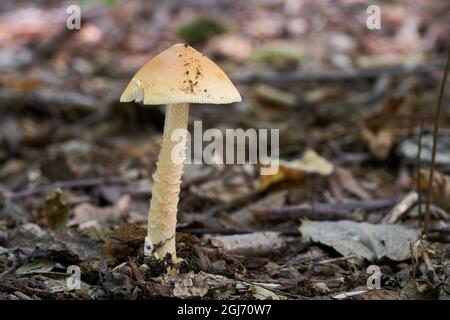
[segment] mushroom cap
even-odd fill
[[[131,101],[142,102],[147,105],[162,104],[193,103],[212,104],[226,104],[234,102],[238,102],[242,100],[240,94],[225,73],[212,61],[204,55],[186,44],[176,44],[156,56],[152,59],[139,70],[130,82],[120,97],[120,102],[127,102]]]

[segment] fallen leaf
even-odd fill
[[[62,196],[63,195],[61,189],[54,189],[49,192],[46,197],[45,202],[45,210],[47,221],[49,227],[54,229],[60,227],[65,226],[69,218],[69,206],[63,201]]]
[[[240,169],[236,167],[216,179],[205,182],[199,185],[194,185],[190,186],[190,191],[195,194],[203,198],[204,198],[225,203],[232,203],[247,198],[253,194],[255,188],[252,182],[250,183],[243,172],[239,171]]]
[[[388,157],[393,146],[395,141],[395,135],[391,130],[387,129],[382,129],[376,132],[374,132],[367,128],[364,128],[361,133],[363,139],[367,145],[371,154],[379,160],[384,160]]]
[[[127,261],[128,257],[133,255],[144,243],[144,239],[148,231],[133,224],[126,224],[111,232],[106,241],[104,246],[103,253],[106,259],[107,265],[116,265],[123,261]]]
[[[97,220],[103,222],[108,221],[113,222],[117,222],[121,217],[125,217],[128,213],[128,208],[130,203],[131,197],[128,195],[124,195],[118,199],[115,206],[101,207],[95,206],[89,203],[82,203],[78,205],[73,209],[73,213],[74,217],[71,220],[69,224],[70,226],[75,225],[79,225],[92,220]]]
[[[30,262],[23,265],[14,272],[17,274],[22,274],[41,273],[49,272],[55,267],[56,263],[55,262],[49,259],[38,259]]]
[[[90,220],[80,224],[78,228],[79,229],[81,234],[89,237],[92,239],[99,241],[105,241],[107,237],[107,229],[100,224],[98,220]]]
[[[388,258],[395,261],[402,261],[410,257],[410,243],[415,242],[420,235],[420,231],[399,225],[375,225],[363,222],[359,223],[351,221],[342,220],[337,222],[323,222],[303,221],[302,225],[299,229],[302,235],[306,241],[318,242],[331,247],[344,256],[354,256],[360,258],[364,258],[370,261],[375,261],[384,257]]]
[[[299,160],[288,161],[280,160],[279,163],[279,168],[277,173],[273,175],[261,175],[259,180],[260,184],[260,189],[264,190],[276,183],[286,180],[297,183],[303,180],[307,174],[317,174],[323,176],[328,176],[332,174],[334,167],[329,161],[319,155],[313,149],[307,149]]]
[[[174,281],[174,285],[173,294],[174,296],[182,299],[196,297],[204,297],[209,291],[217,292],[213,294],[219,294],[221,298],[227,298],[233,291],[235,281],[220,275],[213,275],[202,271],[197,274],[191,273],[185,274],[175,277],[171,277]]]
[[[371,195],[367,192],[355,178],[352,173],[348,170],[340,167],[340,168],[335,169],[334,174],[342,187],[348,192],[354,195],[363,200],[366,199],[370,199]]]
[[[447,211],[450,211],[450,177],[439,172],[435,170],[434,172],[432,184],[432,200],[435,205]],[[429,170],[425,169],[421,169],[419,173],[419,183],[420,187],[424,190],[428,190],[429,176]]]
[[[283,295],[278,294],[267,288],[273,287],[277,287],[280,285],[269,283],[254,283],[242,282],[240,281],[236,283],[236,289],[240,292],[245,292],[251,294],[255,299],[262,300],[284,300],[288,298]]]
[[[252,45],[250,39],[247,38],[238,34],[224,34],[215,37],[211,39],[208,43],[207,48],[209,50],[214,54],[233,60],[237,62],[242,62],[248,59],[252,52]]]

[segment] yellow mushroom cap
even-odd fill
[[[187,45],[183,44],[176,44],[156,56],[152,59],[139,70],[130,82],[122,94],[120,100],[122,102],[127,102],[131,101],[142,102],[147,105],[160,104],[195,103],[210,104],[226,104],[234,102],[238,102],[242,100],[240,94],[225,73],[212,61],[204,55]]]

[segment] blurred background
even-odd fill
[[[120,95],[135,72],[156,54],[178,42],[188,43],[211,58],[224,69],[238,88],[243,98],[242,103],[212,108],[206,105],[191,106],[190,121],[203,120],[203,128],[280,128],[280,151],[282,170],[275,176],[260,177],[258,166],[186,166],[180,203],[179,228],[243,228],[281,230],[296,228],[299,221],[287,218],[275,221],[249,209],[257,200],[275,206],[308,202],[332,203],[377,198],[388,199],[397,198],[416,188],[417,135],[422,119],[424,123],[422,166],[426,167],[431,158],[431,128],[450,35],[450,2],[446,0],[375,1],[351,0],[195,0],[107,1],[1,0],[0,5],[0,220],[0,231],[31,222],[45,229],[65,225],[76,229],[99,241],[104,241],[109,230],[125,222],[146,223],[148,200],[164,122],[164,107],[118,102]],[[447,85],[443,106],[437,161],[438,169],[443,175],[450,170],[450,91]],[[81,29],[71,31],[66,27],[67,7],[74,4],[81,6]],[[368,5],[378,5],[381,10],[381,30],[368,30]],[[443,196],[436,204],[448,211],[448,196]],[[369,221],[378,222],[387,210],[370,216]],[[55,204],[67,209],[51,211]],[[64,193],[51,193],[60,186]],[[322,166],[334,168],[332,175]],[[303,157],[308,150],[309,162]],[[86,226],[86,221],[97,221]]]

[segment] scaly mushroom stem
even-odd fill
[[[185,144],[187,137],[187,128],[188,122],[189,104],[185,103],[168,105],[166,111],[163,138],[156,171],[153,175],[154,182],[148,220],[148,233],[145,245],[145,255],[156,254],[158,258],[162,259],[168,253],[172,254],[172,259],[176,259],[175,237],[177,217],[177,207],[178,203],[185,156]],[[172,139],[173,132],[178,129],[183,129],[178,135],[177,131],[177,138],[182,139],[183,147],[181,151],[178,155],[178,161],[172,158],[172,151],[176,145],[180,145],[181,141]]]

